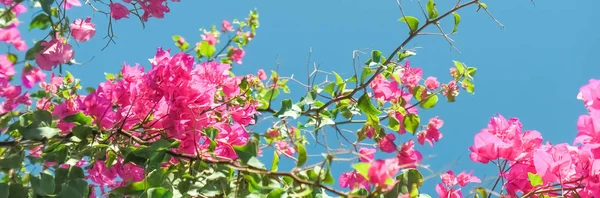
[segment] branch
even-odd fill
[[[308,181],[301,178],[291,172],[272,172],[267,170],[259,169],[252,167],[240,165],[234,160],[217,160],[207,159],[201,156],[197,156],[186,154],[177,153],[169,150],[164,151],[170,155],[174,157],[186,159],[191,160],[197,160],[202,161],[213,164],[220,164],[225,165],[236,170],[249,173],[253,173],[266,175],[279,176],[288,176],[292,178],[296,182],[304,184],[313,186],[317,186],[340,196],[348,197],[348,194],[334,189],[316,182]],[[135,136],[130,133],[125,131],[120,130],[116,132],[128,137],[140,144],[149,144],[152,142],[145,141]]]
[[[10,141],[6,142],[0,142],[0,148],[7,147],[11,147],[17,144],[17,142],[13,141]]]
[[[422,31],[428,26],[436,23],[442,19],[446,17],[452,13],[458,10],[478,2],[478,0],[473,0],[469,2],[458,6],[451,9],[451,10],[432,20],[428,21],[415,31],[410,33],[409,37],[404,41],[391,53],[383,64],[377,70],[365,83],[354,89],[348,94],[342,97],[336,98],[327,102],[321,107],[314,111],[319,112],[325,109],[330,105],[334,103],[345,99],[349,99],[360,90],[366,88],[378,75],[382,73],[384,68],[383,65],[386,65],[390,63],[394,56]]]

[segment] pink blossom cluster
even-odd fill
[[[258,103],[246,97],[245,90],[241,90],[240,85],[243,77],[229,75],[231,65],[212,62],[195,63],[193,56],[181,52],[172,56],[169,51],[158,48],[156,55],[150,60],[152,67],[147,73],[142,66],[123,65],[119,79],[112,79],[101,83],[95,91],[86,96],[80,95],[73,95],[58,104],[51,103],[49,98],[41,98],[36,105],[38,109],[50,110],[59,120],[57,127],[67,134],[76,125],[61,119],[80,112],[91,117],[101,130],[117,131],[117,129],[127,131],[142,139],[151,139],[164,132],[171,138],[181,142],[179,148],[174,149],[174,152],[192,155],[200,155],[209,159],[238,159],[233,147],[245,145],[249,138],[249,133],[244,127],[255,123],[254,116],[259,114],[256,110]],[[89,173],[89,178],[100,187],[116,188],[124,183],[114,183],[116,177],[121,178],[125,181],[139,181],[143,179],[143,169],[130,163],[123,165],[118,163],[107,169],[102,161],[96,161]],[[74,80],[52,76],[51,81],[39,83],[42,88],[50,93],[55,93],[60,86]],[[214,139],[216,147],[210,151],[210,138],[201,130],[214,127],[219,133]],[[248,82],[255,83],[259,81],[258,77],[247,75]],[[179,163],[174,158],[170,163]],[[117,158],[122,161],[122,157]]]
[[[470,147],[471,159],[476,162],[485,163],[504,160],[507,168],[500,173],[506,181],[504,186],[509,196],[515,196],[519,193],[528,194],[545,191],[544,195],[555,196],[561,195],[569,197],[576,195],[583,198],[592,197],[600,197],[600,126],[600,87],[600,80],[591,79],[589,83],[581,88],[578,98],[583,100],[590,114],[580,116],[577,125],[578,133],[574,141],[574,146],[565,143],[552,145],[548,142],[544,144],[540,133],[533,130],[523,131],[521,124],[517,118],[506,119],[500,115],[491,119],[487,127],[475,136],[474,145]],[[531,174],[539,176],[543,182],[532,182]]]
[[[32,105],[28,92],[22,93],[22,87],[20,86],[11,85],[10,80],[15,74],[15,69],[13,63],[9,60],[7,55],[3,54],[0,57],[0,98],[6,99],[0,103],[0,115],[12,111],[21,104],[26,105]],[[23,83],[27,86],[28,84]]]
[[[102,195],[106,194],[106,189],[113,189],[119,187],[124,186],[132,182],[137,182],[142,181],[145,177],[143,168],[136,165],[132,163],[123,164],[123,160],[119,159],[117,162],[108,168],[105,161],[96,161],[91,169],[89,169],[86,178],[93,182],[92,187],[99,187]],[[95,192],[91,192],[91,197],[95,197],[97,196]],[[116,180],[120,178],[120,181]],[[94,190],[97,188],[91,188]]]
[[[466,186],[470,183],[481,183],[480,179],[472,175],[472,171],[468,174],[464,171],[457,175],[452,171],[448,171],[441,175],[442,182],[436,186],[436,191],[439,195],[440,198],[459,198],[463,197],[462,194],[461,189],[455,187],[462,187]]]
[[[27,46],[25,41],[21,37],[21,35],[18,29],[20,22],[15,18],[8,26],[0,29],[0,41],[9,44],[13,46],[18,50],[23,51],[27,50]],[[27,8],[21,3],[16,3],[11,0],[2,0],[0,3],[7,7],[16,17],[23,13],[27,11]]]
[[[160,18],[164,18],[166,13],[170,12],[170,8],[168,6],[168,0],[123,0],[124,3],[130,4],[134,3],[141,8],[144,12],[141,17],[143,21],[148,21],[149,17]],[[112,2],[109,4],[110,10],[110,15],[113,19],[118,20],[124,18],[128,18],[130,11],[126,6],[120,3],[116,2]],[[171,2],[180,2],[180,0],[171,0]]]
[[[340,187],[345,188],[355,189],[362,188],[370,192],[374,189],[385,190],[391,189],[396,182],[395,177],[400,170],[410,168],[415,168],[422,159],[421,153],[415,149],[415,142],[411,139],[403,143],[399,146],[395,144],[396,138],[395,133],[384,133],[382,137],[377,141],[377,146],[380,151],[387,153],[395,153],[396,156],[391,158],[374,160],[374,155],[377,150],[373,148],[361,148],[359,152],[359,162],[371,163],[366,175],[361,174],[356,170],[349,172],[343,173],[340,178]],[[372,97],[383,103],[388,102],[396,105],[403,103],[405,112],[389,110],[388,114],[396,119],[401,127],[395,132],[401,135],[407,132],[404,127],[404,117],[410,114],[417,114],[419,110],[409,103],[413,97],[412,90],[416,89],[423,79],[422,75],[423,73],[421,68],[411,67],[410,62],[406,61],[405,65],[402,65],[401,72],[398,76],[391,75],[390,79],[386,79],[382,74],[377,75],[370,84],[373,91]],[[431,147],[443,137],[440,130],[444,122],[438,117],[432,117],[422,131],[416,131],[417,138],[417,142],[422,145],[427,142]],[[441,86],[436,77],[428,77],[424,80],[425,90],[421,93],[423,98],[441,87],[444,92],[447,85]],[[448,183],[438,187],[440,195],[446,195],[456,192],[460,193],[460,189],[454,189],[454,183]],[[375,138],[376,129],[372,126],[366,125],[365,136],[372,139]],[[467,184],[463,181],[467,176],[463,172],[459,177],[460,184]],[[475,176],[470,182],[478,181]],[[469,179],[472,174],[468,174]]]

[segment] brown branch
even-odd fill
[[[458,6],[453,8],[449,11],[443,14],[437,18],[428,21],[422,26],[415,31],[411,32],[408,38],[404,41],[390,54],[386,60],[382,65],[378,67],[377,71],[363,84],[356,88],[348,94],[344,96],[336,98],[327,102],[323,106],[318,109],[313,111],[319,112],[322,111],[332,104],[339,101],[352,98],[354,94],[355,94],[360,90],[366,88],[378,75],[382,73],[384,68],[383,66],[389,64],[392,60],[395,55],[402,49],[423,30],[428,26],[436,23],[442,19],[446,17],[452,13],[458,10],[478,2],[478,0],[473,0],[469,2]]]
[[[299,183],[314,186],[316,186],[343,197],[348,197],[349,195],[343,192],[334,189],[328,186],[323,185],[319,183],[305,180],[299,177],[295,174],[291,172],[272,172],[267,170],[259,169],[251,167],[239,165],[236,161],[232,160],[215,160],[207,159],[201,156],[177,153],[166,149],[166,153],[174,157],[197,161],[198,160],[213,164],[220,164],[225,165],[236,170],[249,173],[253,173],[266,175],[279,176],[287,176],[291,177],[295,181]],[[137,143],[146,145],[152,142],[145,141],[135,136],[128,132],[120,130],[118,133],[132,139]]]

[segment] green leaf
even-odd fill
[[[9,198],[21,198],[28,197],[27,193],[27,189],[21,184],[15,183],[10,183],[9,189]]]
[[[476,73],[477,68],[473,67],[468,67],[470,68],[467,68],[466,76],[470,79],[473,79]]]
[[[0,198],[8,198],[9,196],[9,187],[8,183],[0,183]]]
[[[126,186],[123,186],[112,190],[111,193],[122,194],[131,194],[138,193],[142,192],[147,189],[147,182],[144,180],[138,182],[134,182]]]
[[[25,56],[26,58],[26,60],[34,60],[36,55],[42,50],[44,49],[44,46],[41,45],[41,42],[36,42],[34,46],[27,51]]]
[[[80,167],[75,166],[71,166],[68,168],[59,168],[55,170],[55,183],[58,184],[62,184],[67,183],[67,181],[75,180],[84,178],[84,173],[82,168]]]
[[[50,175],[46,173],[42,172],[41,174],[40,172],[40,177],[31,177],[31,183],[32,187],[37,195],[44,196],[50,195],[54,193],[55,187],[55,182],[54,178]]]
[[[409,198],[430,197],[426,195],[418,193],[418,188],[423,185],[424,179],[421,173],[416,169],[412,168],[410,169],[403,169],[400,175],[397,176],[396,179],[398,181],[394,186],[394,188],[385,195],[384,198],[388,198],[397,197],[398,194],[410,194]]]
[[[334,96],[335,85],[336,87],[335,83],[332,82],[330,83],[325,87],[323,91],[330,94],[332,96]]]
[[[358,101],[358,105],[359,109],[367,115],[369,116],[373,116],[377,117],[381,112],[372,104],[368,95],[366,94],[364,94],[364,95],[360,97]]]
[[[327,169],[325,177],[323,181],[324,183],[329,184],[331,185],[335,183],[335,181],[332,175],[331,176],[331,172],[332,171],[328,170]]]
[[[388,116],[388,126],[391,130],[395,131],[399,131],[400,129],[400,124],[398,120],[397,120],[395,116]]]
[[[114,162],[117,158],[117,156],[115,152],[113,151],[108,151],[107,154],[108,155],[106,160],[105,161],[105,165],[108,169],[109,168],[113,165]]]
[[[214,141],[219,132],[220,131],[212,127],[208,127],[203,130],[206,135],[207,136],[208,136],[211,141]]]
[[[256,138],[252,137],[251,136],[251,140],[247,142],[247,144],[243,146],[236,146],[234,145],[233,147],[240,160],[242,161],[242,164],[247,164],[251,157],[256,157],[257,151],[257,142]]]
[[[457,12],[453,12],[454,18],[454,27],[452,33],[455,33],[457,30],[457,28],[460,22],[461,18],[459,14]]]
[[[89,191],[88,183],[85,180],[81,179],[74,179],[76,180],[71,180],[67,183],[63,183],[61,189],[59,196],[59,197],[63,198],[82,197],[88,197]]]
[[[419,85],[420,86],[417,86],[412,89],[412,93],[416,100],[420,101],[424,98],[422,98],[423,94],[426,90],[427,89],[423,86]]]
[[[407,50],[402,51],[404,52],[398,53],[398,62],[399,62],[403,60],[408,57],[413,56],[417,55],[415,54],[417,53]]]
[[[283,189],[279,188],[272,190],[267,196],[267,198],[278,198],[283,197],[283,195],[285,192]]]
[[[297,167],[301,167],[307,160],[307,153],[305,148],[303,144],[299,143],[294,144],[296,145],[298,154],[298,158]]]
[[[464,64],[458,61],[453,61],[458,73],[458,75],[459,77],[463,75],[465,70],[465,68]]]
[[[420,123],[420,119],[418,115],[416,114],[411,114],[409,113],[404,117],[403,122],[405,130],[413,134],[417,131],[418,128]]]
[[[78,124],[79,125],[87,125],[91,123],[92,122],[92,118],[88,116],[87,116],[81,112],[77,112],[79,113],[71,115],[65,117],[64,120],[64,121]]]
[[[82,140],[86,140],[89,135],[93,133],[93,129],[90,128],[85,126],[79,125],[77,126],[76,126],[72,129],[72,133],[78,138]]]
[[[428,16],[430,19],[434,19],[438,17],[439,13],[436,7],[434,6],[436,5],[433,0],[429,0],[426,6],[426,8],[428,12]]]
[[[294,119],[298,118],[300,116],[301,110],[298,106],[293,104],[291,100],[292,99],[286,99],[282,101],[281,109],[272,116],[279,117],[286,117],[288,116],[293,118]]]
[[[416,31],[419,25],[419,21],[416,17],[410,16],[406,16],[401,18],[400,17],[399,21],[406,22],[408,25],[410,29],[411,34],[412,33]]]
[[[488,198],[488,193],[486,189],[482,187],[477,187],[476,189],[477,193],[481,194],[482,197],[480,198]]]
[[[7,56],[8,60],[14,64],[17,64],[15,63],[19,60],[18,59],[17,55],[12,53],[8,53]]]
[[[253,156],[249,159],[247,164],[252,167],[258,168],[261,169],[265,169],[265,167],[263,163],[261,162],[260,161],[258,158]]]
[[[154,187],[160,187],[167,182],[168,170],[167,168],[160,168],[158,169],[152,170],[145,179],[147,188]]]
[[[52,11],[51,6],[54,1],[55,0],[38,0],[38,2],[40,2],[42,9],[46,14],[51,15],[52,15]]]
[[[211,57],[216,51],[216,49],[214,45],[211,45],[207,42],[209,41],[201,41],[200,46],[198,53],[199,55],[200,53],[201,57]]]
[[[528,172],[528,177],[530,181],[531,185],[535,187],[536,186],[541,185],[543,184],[543,180],[542,179],[538,174],[533,174],[535,173]]]
[[[108,81],[114,80],[115,79],[115,75],[111,73],[104,73],[105,75],[105,79]]]
[[[279,155],[275,150],[273,157],[272,165],[271,168],[271,172],[276,172],[278,169],[279,159]]]
[[[437,95],[432,93],[432,94],[428,96],[421,102],[420,106],[425,109],[428,109],[434,107],[437,103],[439,99]]]
[[[374,50],[372,51],[371,60],[376,63],[381,63],[381,60],[382,52],[378,50]]]
[[[333,72],[335,76],[336,80],[336,85],[339,85],[344,83],[344,82],[343,78],[338,74],[339,73]]]
[[[487,10],[487,4],[480,2],[478,2],[478,7],[476,11],[478,11],[482,8],[486,10]]]
[[[472,93],[472,94],[474,93],[474,89],[475,89],[474,85],[470,79],[465,79],[461,82],[462,84],[462,85],[468,93]]]
[[[31,22],[29,26],[29,30],[31,30],[35,28],[42,30],[44,30],[48,28],[51,24],[51,17],[46,14],[42,13],[42,14],[37,15]]]
[[[147,194],[148,192],[148,198],[172,198],[173,196],[173,194],[170,189],[167,189],[163,187],[159,187],[155,188],[152,188],[148,189]]]
[[[361,74],[361,79],[360,83],[363,84],[365,83],[365,80],[374,72],[368,67],[364,67],[364,68]]]
[[[368,179],[368,171],[371,165],[370,163],[362,162],[361,163],[357,163],[352,165],[353,168],[360,174],[365,178]]]
[[[50,139],[56,135],[60,132],[60,130],[56,128],[46,127],[30,128],[28,127],[21,131],[21,136],[22,135],[24,139],[31,140],[40,140],[44,138]]]

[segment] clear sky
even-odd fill
[[[455,52],[441,36],[423,36],[413,40],[407,47],[419,47],[417,56],[411,59],[412,65],[424,68],[424,76],[438,76],[443,83],[449,80],[448,69],[453,66],[452,60],[457,60],[478,68],[475,84],[476,90],[474,96],[463,92],[454,103],[441,102],[434,109],[421,111],[422,121],[436,115],[445,121],[442,131],[444,137],[434,148],[418,147],[426,155],[436,155],[424,161],[438,171],[454,164],[453,171],[475,170],[475,175],[484,178],[495,173],[495,166],[475,164],[468,159],[468,148],[473,142],[473,135],[486,126],[491,116],[500,113],[507,117],[520,117],[525,129],[534,129],[541,132],[545,140],[554,143],[566,142],[571,143],[576,133],[576,122],[579,115],[585,113],[582,102],[575,99],[579,89],[591,78],[600,78],[600,67],[596,65],[597,48],[600,40],[594,14],[600,6],[600,1],[590,0],[565,1],[551,0],[537,0],[535,6],[528,0],[514,0],[508,1],[490,0],[484,1],[497,19],[505,25],[504,31],[483,11],[475,12],[475,6],[461,10],[462,21],[457,32],[453,37],[462,53]],[[150,67],[148,59],[153,57],[157,47],[172,48],[176,51],[170,36],[177,34],[184,36],[188,41],[200,40],[199,28],[221,23],[223,19],[245,18],[249,10],[257,8],[260,14],[260,26],[257,36],[249,46],[242,65],[234,65],[236,74],[255,73],[260,68],[267,70],[274,69],[276,60],[280,63],[280,74],[285,76],[294,75],[302,78],[306,76],[306,62],[309,49],[313,49],[312,60],[321,64],[322,70],[335,71],[347,77],[352,76],[352,51],[358,49],[378,49],[387,55],[407,37],[407,27],[396,20],[401,16],[395,0],[366,1],[350,0],[261,1],[253,0],[226,0],[214,1],[184,0],[179,3],[170,3],[171,11],[163,20],[151,19],[143,30],[138,20],[133,19],[117,21],[114,25],[114,31],[119,38],[105,50],[100,51],[107,41],[102,39],[107,33],[107,18],[97,13],[93,21],[97,24],[97,35],[91,41],[74,46],[76,60],[86,64],[65,68],[83,81],[84,87],[94,87],[105,78],[102,72],[117,73],[124,62]],[[403,0],[407,14],[423,18],[414,0]],[[72,17],[92,16],[91,8],[85,6],[71,9]],[[334,173],[336,180],[341,172],[351,170],[350,163],[336,163]],[[437,2],[440,13],[448,10],[455,2],[441,0]],[[440,181],[435,177],[425,185],[422,191],[434,194],[433,186]],[[24,38],[32,47],[32,38],[39,38],[39,30],[24,34]],[[441,23],[447,32],[451,31],[452,23],[451,18]],[[302,90],[294,85],[292,97],[297,100]],[[21,21],[29,21],[34,14],[29,11]],[[401,136],[401,140],[407,140],[408,136]],[[25,33],[26,24],[22,28]]]

